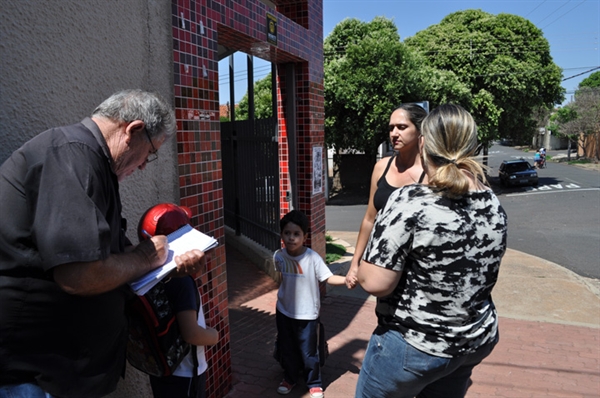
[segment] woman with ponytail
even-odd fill
[[[487,185],[484,170],[473,158],[478,145],[476,125],[471,115],[458,105],[446,104],[435,109],[424,120],[421,127],[420,154],[429,183],[408,185],[395,191],[377,217],[358,272],[358,281],[366,291],[378,297],[376,312],[378,323],[367,348],[357,384],[356,397],[465,397],[472,369],[490,354],[498,339],[498,317],[490,295],[497,279],[500,263],[506,249],[507,217],[497,198]]]

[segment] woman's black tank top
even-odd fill
[[[373,200],[373,204],[377,212],[378,211],[385,206],[389,197],[398,187],[391,186],[387,181],[385,177],[391,165],[395,158],[396,154],[391,156],[391,157],[382,175],[377,183],[377,189],[374,195]],[[426,174],[424,170],[419,179],[418,183],[422,183]]]

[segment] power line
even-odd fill
[[[431,50],[422,52],[425,56],[440,55],[445,54],[458,56],[463,55],[474,56],[507,55],[511,54],[513,55],[520,54],[524,55],[534,53],[558,51],[594,51],[598,49],[595,47],[591,47],[587,48],[583,47],[575,48],[570,47],[566,50],[556,49],[551,49],[544,46],[539,49],[533,46],[531,47],[524,47],[520,48],[516,47],[507,49],[497,49],[496,51],[482,50],[479,48],[449,48],[437,50]],[[345,54],[345,51],[335,50],[334,51],[326,50],[323,54],[328,57]]]
[[[571,76],[567,78],[563,78],[562,81],[568,80],[585,74],[591,72],[595,70],[600,69],[600,65],[599,67],[595,67],[586,71],[583,72],[576,75]]]
[[[450,40],[440,43],[446,48],[429,52],[443,52],[464,50],[465,51],[479,51],[480,48],[486,48],[489,43],[489,38],[483,38],[477,37],[473,39],[468,37],[464,38]],[[550,43],[544,36],[536,35],[528,35],[526,36],[519,36],[519,38],[515,40],[509,41],[498,39],[499,43],[495,46],[506,48],[510,47],[526,49],[535,49],[540,46],[545,50],[546,48],[551,49]],[[345,52],[347,47],[358,44],[359,43],[350,43],[345,46],[338,46],[334,47],[325,45],[324,53],[328,53],[332,54]],[[528,38],[545,39],[545,42],[534,45],[527,42]],[[597,45],[597,37],[592,37],[590,42]],[[593,34],[597,34],[599,32],[590,32]],[[580,33],[575,36],[580,38]],[[580,44],[583,41],[578,40]],[[572,43],[573,39],[568,42]]]
[[[568,0],[568,1],[556,9],[540,21],[535,25],[538,25],[542,23],[540,22],[542,22],[558,11],[569,3],[572,0]]]
[[[565,13],[563,14],[559,17],[542,28],[541,27],[542,31],[544,29],[564,16],[572,11],[576,8],[580,6],[581,4],[585,3],[586,0],[583,0],[583,1]]]
[[[525,18],[536,10],[548,0],[545,0],[541,3],[531,11],[523,18]]]
[[[224,81],[219,80],[219,86],[226,85],[230,84],[228,79]],[[267,72],[266,74],[255,76],[256,80],[259,80],[269,75],[268,74]],[[247,81],[247,79],[242,77],[243,78],[235,79],[234,78],[234,83],[243,82],[243,81]]]
[[[563,71],[572,70],[585,69],[595,68],[597,69],[599,67],[593,66],[584,66],[580,67],[566,68],[562,69]]]
[[[271,67],[270,65],[267,65],[263,66],[254,68],[254,74],[255,78],[257,74],[264,74],[267,69],[270,73]],[[247,75],[247,71],[248,70],[245,69],[234,72],[234,79],[241,76],[244,77],[248,76]],[[221,74],[219,78],[219,81],[229,80],[229,74]]]
[[[548,42],[537,45],[528,44],[523,40],[499,43],[495,52],[491,51],[487,48],[482,46],[476,40],[472,43],[465,41],[455,41],[457,45],[447,46],[441,49],[431,50],[422,52],[426,55],[456,53],[457,56],[461,53],[472,55],[470,54],[474,54],[486,56],[491,55],[519,54],[524,54],[540,52],[575,51],[597,51],[597,40],[588,42],[595,47],[583,47],[575,48],[568,46],[565,51],[558,47],[551,48]],[[346,47],[341,46],[330,48],[326,46],[323,53],[325,57],[346,54]],[[585,45],[585,42],[579,40],[578,43]]]

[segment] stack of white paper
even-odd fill
[[[219,241],[195,229],[189,225],[186,225],[167,236],[169,244],[169,252],[166,262],[158,268],[148,273],[136,280],[130,283],[132,290],[138,295],[143,295],[147,292],[161,280],[167,276],[172,270],[176,268],[174,257],[185,253],[194,249],[198,249],[205,252],[217,246]]]

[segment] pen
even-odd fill
[[[140,231],[142,232],[142,234],[149,238],[152,238],[152,235],[151,235],[145,230]]]

